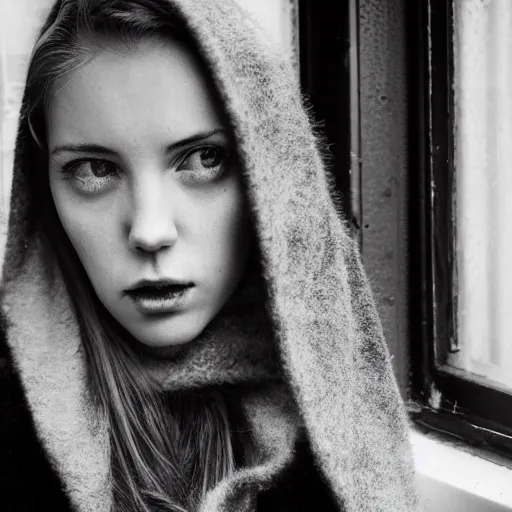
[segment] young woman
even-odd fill
[[[406,417],[357,249],[332,202],[328,177],[292,70],[245,13],[229,0],[58,0],[37,39],[30,63],[19,125],[3,285],[4,338],[1,344],[0,423],[0,509],[7,511],[282,511],[411,512],[417,507]]]

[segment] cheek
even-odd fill
[[[115,238],[113,231],[114,227],[108,215],[101,215],[79,203],[76,199],[72,200],[56,190],[53,194],[55,204],[60,221],[88,276],[95,288],[104,286],[113,278],[106,262],[113,261],[116,251],[113,242]]]
[[[98,223],[94,222],[88,223],[83,220],[78,224],[74,224],[69,231],[68,236],[78,255],[81,262],[94,285],[104,283],[111,273],[107,262],[111,261],[116,256],[108,242],[108,237],[104,236],[108,230],[105,225],[102,225],[102,229],[98,231]]]
[[[239,187],[235,187],[231,194],[229,191],[223,192],[226,196],[217,216],[215,224],[211,230],[211,234],[216,234],[212,237],[210,234],[210,242],[220,253],[218,260],[218,272],[224,274],[225,279],[235,279],[239,278],[245,269],[249,252],[250,238],[250,227],[246,202],[243,194]]]
[[[73,224],[69,231],[68,236],[90,280],[94,287],[98,292],[108,284],[112,280],[113,276],[112,268],[107,263],[115,259],[115,255],[108,243],[108,237],[104,237],[106,230],[106,226],[102,225],[101,231],[98,231],[98,222],[87,222],[87,219],[82,219],[80,223]]]

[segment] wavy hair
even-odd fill
[[[234,470],[237,464],[249,465],[256,455],[248,436],[234,433],[234,424],[243,425],[244,420],[237,397],[218,387],[200,392],[166,395],[142,368],[137,352],[136,342],[108,313],[97,298],[88,278],[58,218],[49,187],[46,140],[46,109],[57,80],[85,65],[91,57],[90,43],[124,44],[128,50],[145,38],[173,38],[195,46],[168,2],[164,0],[61,0],[55,4],[35,44],[30,60],[23,108],[33,137],[40,164],[29,181],[29,186],[38,188],[33,195],[37,210],[42,213],[37,226],[45,246],[47,257],[56,260],[65,282],[77,316],[86,356],[89,388],[98,412],[106,417],[109,426],[111,446],[111,467],[115,512],[149,511],[187,512],[196,508],[208,490]],[[235,457],[237,443],[242,446],[239,457]]]

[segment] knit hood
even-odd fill
[[[175,361],[149,364],[147,368],[159,375],[168,389],[209,384],[213,382],[254,383],[254,391],[245,392],[244,403],[259,449],[266,454],[258,466],[240,470],[211,490],[201,508],[202,512],[251,511],[255,491],[269,486],[293,459],[293,444],[301,432],[307,437],[317,466],[339,504],[340,512],[410,512],[416,510],[416,495],[407,420],[369,285],[362,267],[358,249],[332,200],[329,180],[319,150],[320,145],[302,102],[296,74],[290,63],[271,44],[256,22],[232,0],[168,0],[192,37],[221,97],[236,143],[259,246],[265,302],[265,311],[250,307],[255,294],[234,294],[233,307],[215,319],[191,350]],[[47,269],[39,237],[30,170],[36,163],[24,102],[21,110],[16,148],[6,255],[3,270],[4,289],[3,308],[9,321],[7,338],[40,439],[77,511],[109,511],[111,504],[108,427],[95,416],[85,384],[86,368],[78,327],[67,291],[57,269]],[[58,11],[53,8],[47,25]],[[239,319],[236,325],[229,321],[235,316]]]

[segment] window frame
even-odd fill
[[[453,36],[453,3],[445,0],[424,0],[420,5],[409,3],[408,12],[409,67],[411,71],[408,86],[411,102],[409,128],[411,186],[410,195],[410,224],[418,229],[410,229],[410,271],[411,346],[412,366],[410,416],[417,427],[424,431],[434,431],[506,458],[512,462],[512,394],[464,378],[464,372],[455,370],[437,361],[445,361],[449,352],[457,350],[456,314],[457,306],[453,291],[457,273],[455,255],[456,231],[447,221],[454,211],[455,172],[454,163]]]
[[[330,4],[313,0],[298,0],[300,80],[301,85],[308,103],[314,107],[312,113],[319,133],[324,139],[330,170],[334,176],[336,189],[343,213],[348,222],[354,236],[362,244],[361,227],[361,165],[359,157],[360,151],[359,71],[358,0],[346,0]]]

